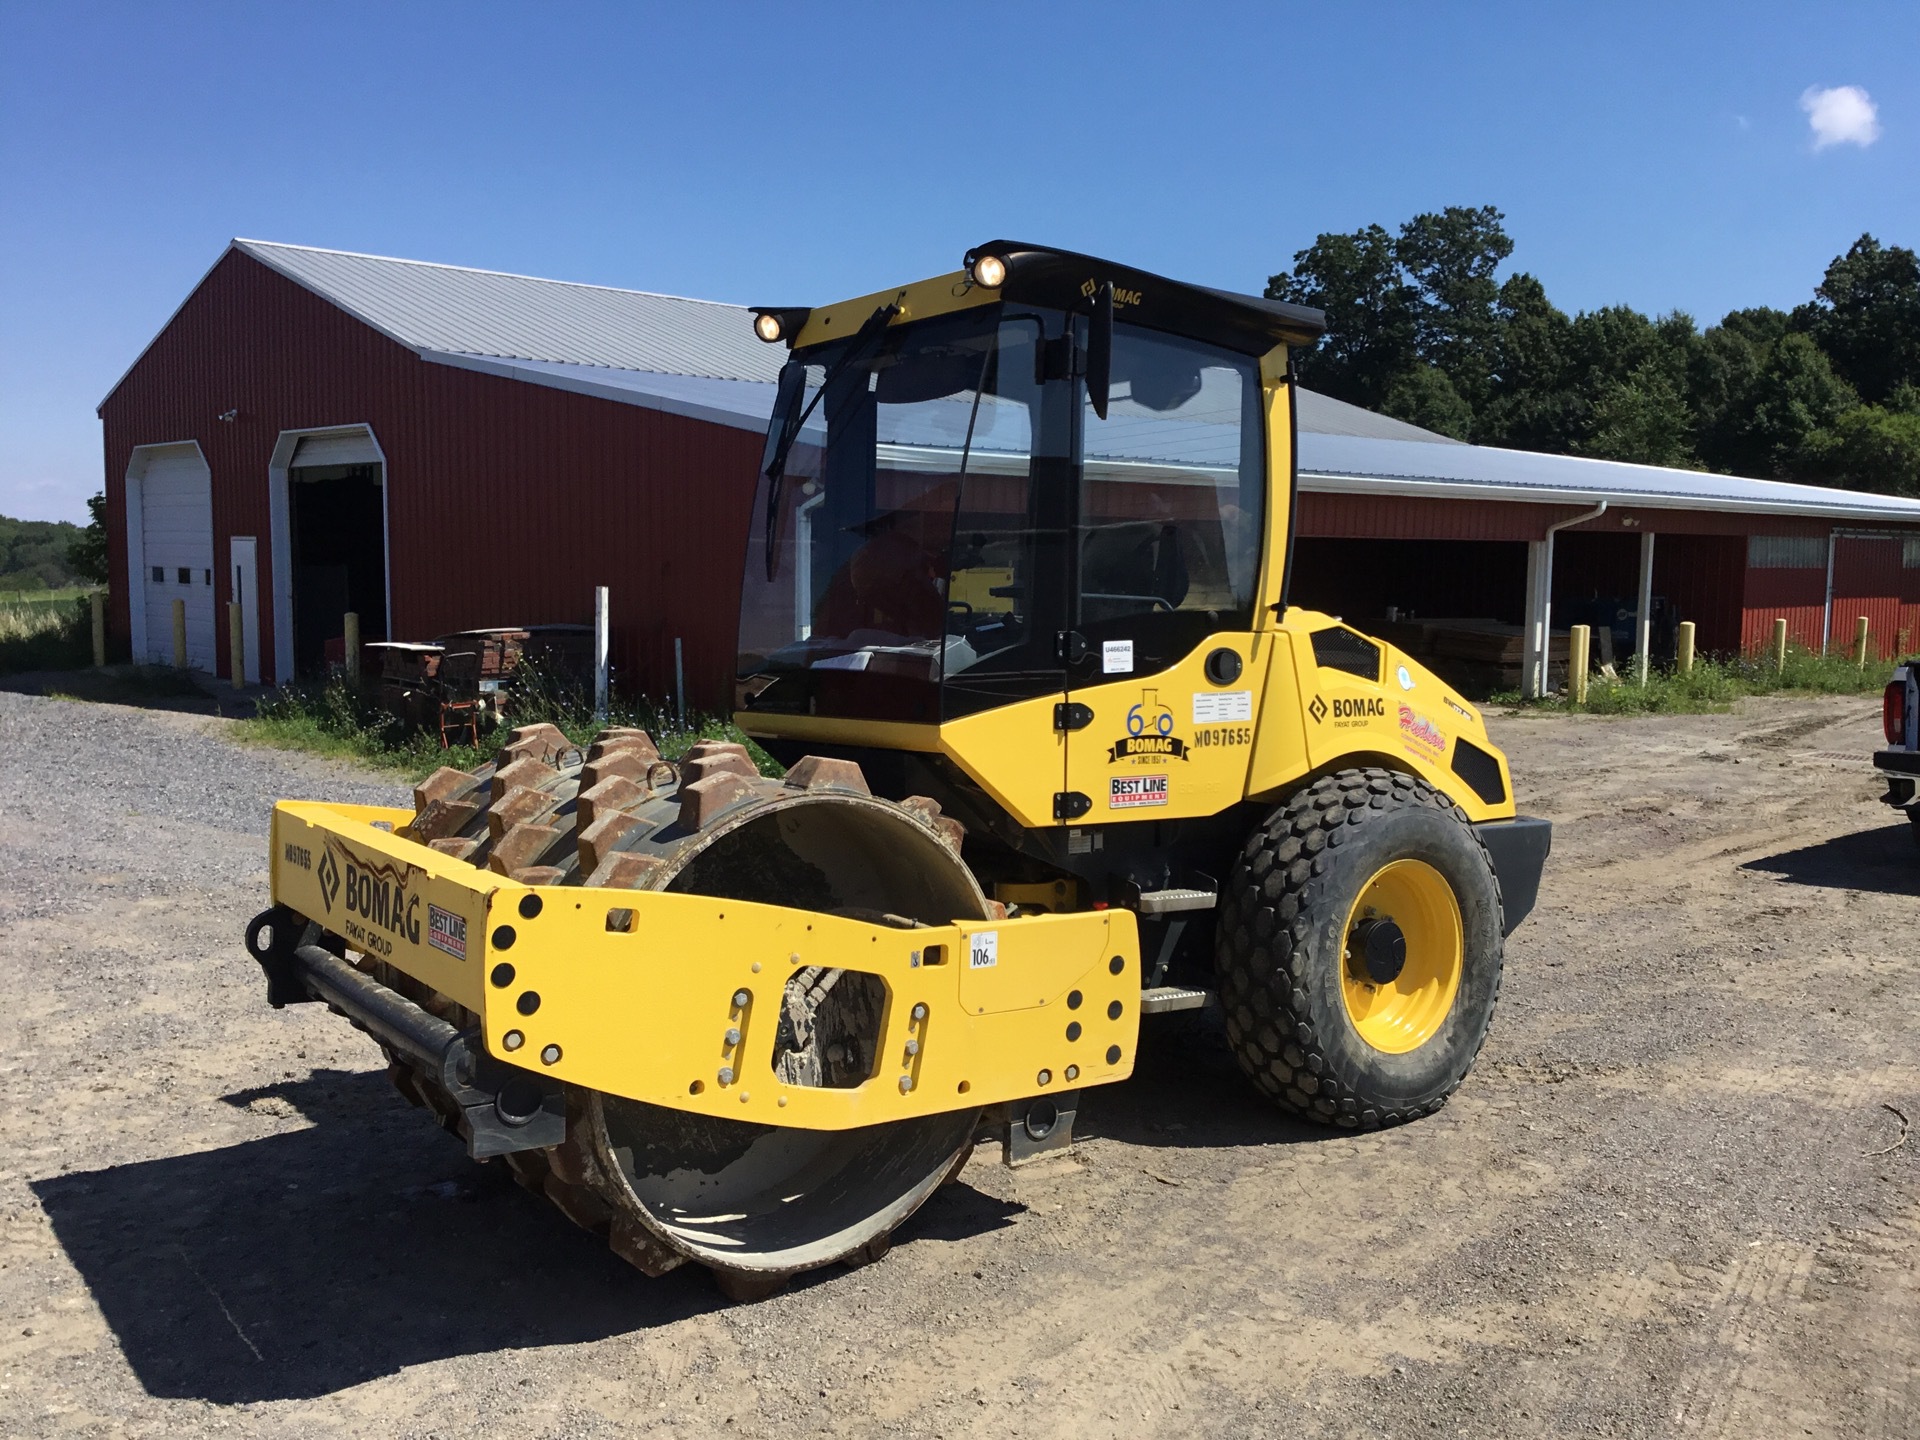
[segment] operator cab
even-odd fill
[[[751,527],[741,615],[737,708],[754,712],[932,724],[1082,685],[1104,673],[1150,674],[1174,663],[1213,633],[1253,629],[1269,506],[1261,356],[1319,333],[1318,312],[1199,289],[1084,257],[1000,242],[969,254],[969,272],[828,312],[762,311],[761,337],[795,339],[772,418]]]

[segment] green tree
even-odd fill
[[[1380,408],[1385,414],[1457,439],[1468,439],[1473,424],[1473,409],[1458,393],[1444,371],[1432,364],[1422,364],[1402,373],[1391,382]]]
[[[1831,427],[1813,431],[1803,443],[1795,469],[1802,478],[1859,490],[1906,496],[1920,496],[1920,412],[1859,405],[1839,416]]]
[[[1475,408],[1487,402],[1498,352],[1500,285],[1494,274],[1515,248],[1502,226],[1503,214],[1492,206],[1456,207],[1415,216],[1403,225],[1395,245],[1395,257],[1419,293],[1414,312],[1416,345],[1422,358],[1445,374],[1453,390]]]
[[[1475,421],[1473,439],[1486,443],[1549,451],[1571,448],[1573,399],[1567,384],[1572,320],[1550,302],[1540,281],[1528,273],[1511,276],[1500,288],[1496,311],[1498,325],[1490,396]]]
[[[1797,460],[1815,431],[1831,428],[1843,413],[1859,403],[1853,388],[1835,374],[1824,352],[1806,335],[1791,332],[1770,348],[1749,386],[1730,411],[1721,436],[1721,456],[1734,474],[1792,477]]]
[[[1883,247],[1871,234],[1865,234],[1830,264],[1812,302],[1795,311],[1795,322],[1813,336],[1832,362],[1833,368],[1870,403],[1884,402],[1900,382],[1920,383],[1920,257],[1906,247]]]
[[[89,523],[75,533],[67,544],[66,559],[69,569],[79,578],[97,585],[108,584],[109,564],[104,492],[97,492],[87,500]]]
[[[1315,347],[1295,355],[1295,365],[1303,383],[1342,400],[1371,408],[1380,405],[1393,379],[1416,364],[1418,290],[1406,280],[1396,255],[1394,237],[1374,224],[1351,234],[1322,233],[1309,248],[1295,253],[1293,270],[1269,277],[1266,297],[1316,307],[1326,312],[1329,332]]]
[[[1699,464],[1692,445],[1693,418],[1684,393],[1658,361],[1648,361],[1626,378],[1606,382],[1591,404],[1587,436],[1578,446],[1579,454],[1650,465],[1689,468]]]

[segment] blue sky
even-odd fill
[[[1305,5],[793,5],[37,4],[0,0],[0,514],[77,519],[102,478],[97,403],[235,234],[736,301],[822,301],[954,267],[966,246],[1000,234],[1088,250],[1199,282],[1254,291],[1315,235],[1458,203],[1501,207],[1524,267],[1569,310],[1619,302],[1711,320],[1733,307],[1804,301],[1829,260],[1861,233],[1920,246],[1920,7],[1913,4]],[[1858,87],[1875,107],[1871,125],[1846,95],[1810,115],[1801,99],[1810,88]],[[1812,118],[1855,136],[1819,147]]]

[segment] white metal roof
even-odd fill
[[[1697,509],[1920,523],[1920,500],[1868,493],[1612,461],[1472,445],[1447,445],[1350,436],[1301,434],[1299,464],[1301,489],[1315,491],[1595,504],[1599,501],[1650,508]]]
[[[411,349],[720,378],[775,379],[783,356],[754,336],[748,311],[721,303],[437,264],[241,239],[233,245]]]

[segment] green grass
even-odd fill
[[[36,671],[77,669],[92,664],[90,611],[85,588],[67,590],[0,593],[0,676]]]
[[[255,716],[238,722],[239,737],[253,743],[358,761],[418,780],[443,765],[467,770],[493,757],[511,727],[551,721],[584,749],[602,726],[592,718],[590,703],[575,690],[548,685],[523,670],[509,694],[507,724],[482,733],[480,747],[456,745],[443,749],[438,734],[414,729],[375,704],[370,693],[356,693],[343,682],[286,687],[261,702]],[[676,760],[701,739],[743,741],[763,774],[779,775],[781,767],[726,720],[692,716],[684,726],[663,706],[621,701],[611,705],[606,724],[639,726],[649,731],[665,759]]]
[[[1586,703],[1577,705],[1566,692],[1540,699],[1527,699],[1512,691],[1490,697],[1489,703],[1527,712],[1603,714],[1607,715],[1715,713],[1725,711],[1740,697],[1768,694],[1807,695],[1879,694],[1890,672],[1891,663],[1871,659],[1863,670],[1844,654],[1817,652],[1789,645],[1784,669],[1776,669],[1772,653],[1697,660],[1690,672],[1682,674],[1670,666],[1652,669],[1644,686],[1632,677],[1630,661],[1627,674],[1616,681],[1596,673],[1591,677]]]

